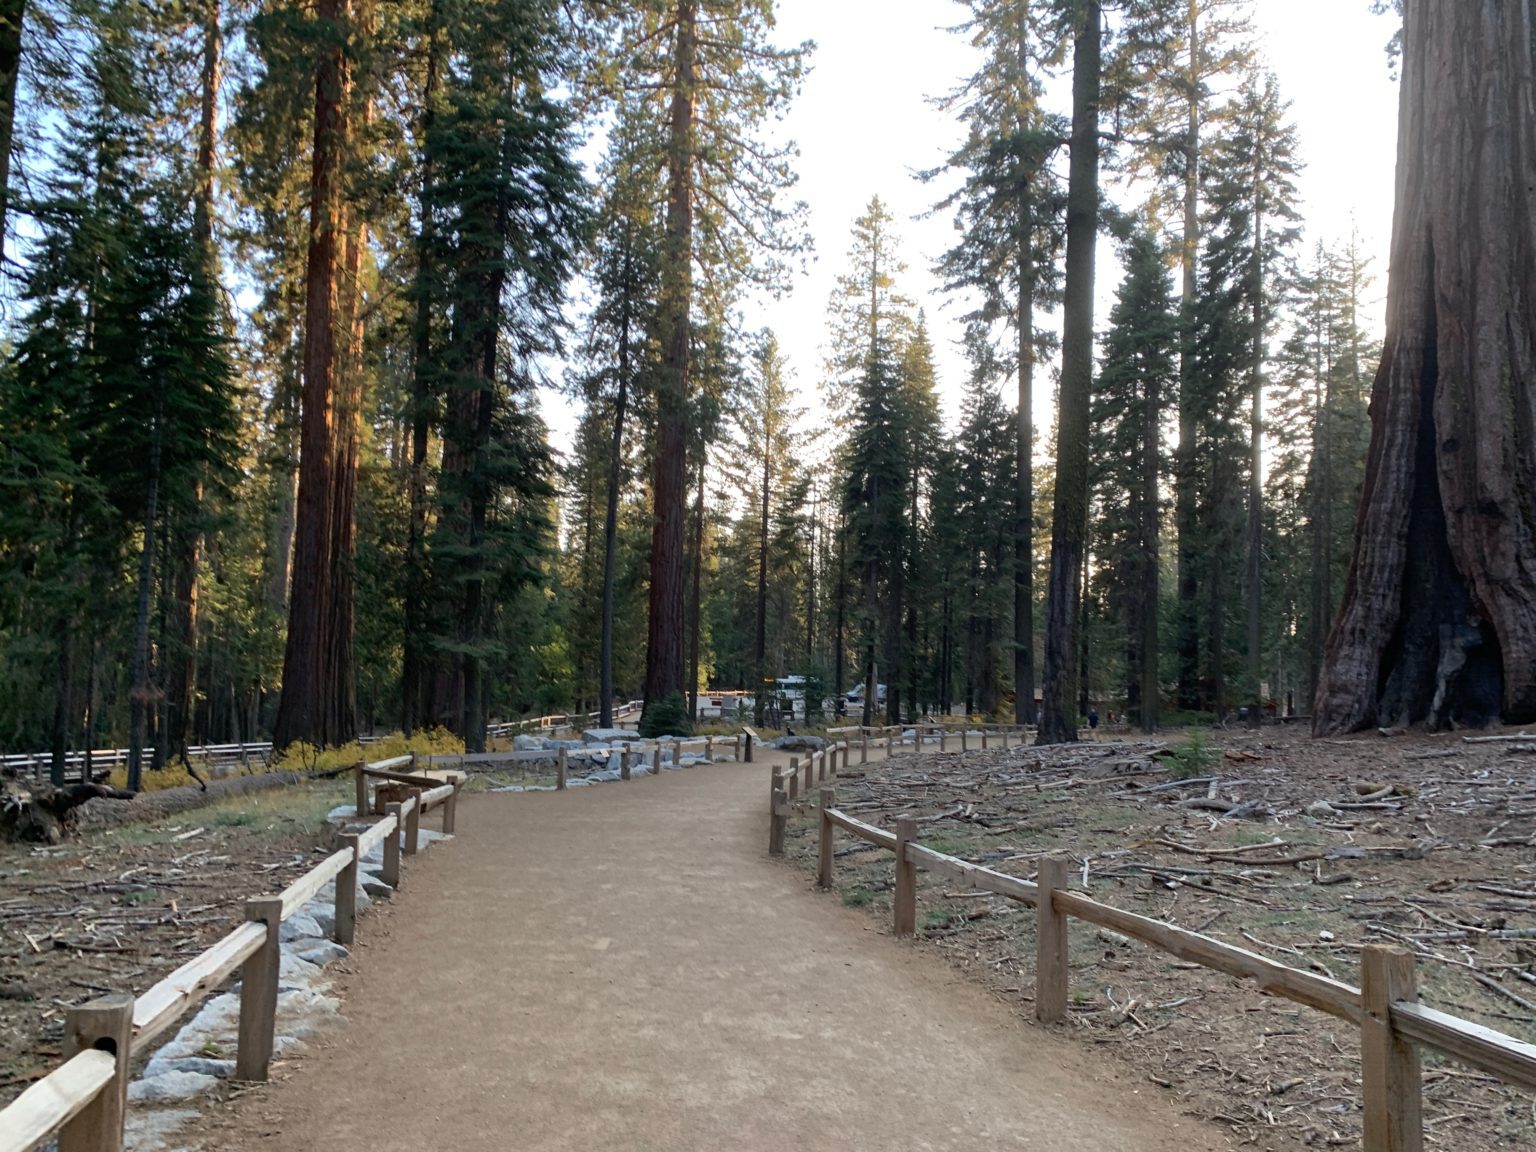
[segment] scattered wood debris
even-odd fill
[[[916,817],[927,846],[1028,879],[1042,856],[1067,855],[1077,884],[1100,900],[1214,936],[1340,980],[1356,982],[1358,952],[1365,943],[1395,942],[1418,955],[1423,1001],[1536,1043],[1536,762],[1523,753],[1536,735],[1437,736],[1414,732],[1321,742],[1284,727],[1217,734],[1205,763],[1185,780],[1169,777],[1190,760],[1169,754],[1169,741],[1136,741],[901,756],[838,780],[838,806],[885,827],[902,814]],[[1324,1146],[1359,1146],[1358,1037],[1334,1020],[1086,926],[1073,925],[1073,1019],[1087,1038],[1121,1052],[1190,1111],[1228,1126],[1245,1146],[1283,1151]],[[920,924],[952,961],[1026,1007],[1033,980],[1034,918],[999,899],[924,879]],[[1433,1057],[1426,1062],[1426,1122],[1438,1143],[1454,1147],[1534,1146],[1536,1119],[1527,1096]],[[847,898],[889,918],[890,856],[839,842],[837,885]],[[814,870],[816,828],[808,813],[791,826],[790,850]]]

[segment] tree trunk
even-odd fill
[[[171,642],[166,656],[167,682],[167,718],[165,740],[168,758],[185,760],[194,708],[198,657],[198,607],[202,543],[201,522],[203,486],[201,479],[194,481],[186,508],[172,521],[174,546],[171,612]],[[217,110],[221,80],[222,49],[220,0],[206,0],[203,27],[203,51],[193,228],[201,275],[208,276],[207,290],[216,291],[217,252],[213,232],[214,190],[217,138]]]
[[[1418,0],[1406,5],[1395,212],[1385,348],[1371,401],[1372,435],[1353,558],[1339,615],[1332,631],[1314,713],[1318,734],[1425,720],[1429,725],[1536,720],[1536,377],[1536,316],[1532,295],[1536,253],[1536,122],[1529,5],[1508,0]]]
[[[805,655],[808,669],[814,658],[816,619],[816,564],[819,523],[819,501],[813,489],[811,518],[809,529],[809,539],[806,586],[806,600],[807,610],[805,640]]]
[[[56,639],[58,654],[54,712],[51,728],[50,782],[56,786],[62,786],[65,778],[66,763],[70,740],[74,690],[74,619],[61,613],[56,623]]]
[[[1332,550],[1332,364],[1324,365],[1322,357],[1323,340],[1319,338],[1314,363],[1315,388],[1312,469],[1311,560],[1309,649],[1308,662],[1308,700],[1315,699],[1319,685],[1326,637],[1332,608],[1331,585]]]
[[[684,536],[691,324],[693,201],[693,142],[696,0],[677,0],[675,68],[667,152],[668,197],[659,306],[662,335],[662,363],[657,388],[657,420],[653,480],[654,520],[651,548],[647,651],[644,697],[647,710],[683,689]]]
[[[428,461],[434,393],[429,368],[433,354],[433,298],[436,234],[430,191],[437,185],[435,153],[428,142],[434,126],[441,48],[439,5],[430,4],[420,130],[421,202],[421,226],[416,242],[415,286],[408,498],[408,529],[403,614],[402,673],[402,730],[410,736],[424,715],[427,655],[425,605],[428,581],[426,546],[428,515]]]
[[[1137,601],[1138,650],[1137,669],[1138,681],[1137,719],[1142,730],[1150,734],[1157,730],[1161,688],[1159,671],[1160,556],[1159,465],[1162,448],[1161,397],[1160,383],[1155,373],[1149,373],[1143,399],[1142,464],[1139,548],[1140,587],[1131,594]]]
[[[8,216],[10,163],[16,107],[16,94],[20,69],[26,0],[0,0],[0,261],[4,256],[4,238]]]
[[[1018,250],[1018,396],[1016,432],[1016,522],[1014,546],[1014,648],[1015,724],[1036,723],[1034,685],[1033,554],[1034,550],[1033,431],[1032,397],[1035,361],[1034,338],[1034,295],[1036,280],[1033,246],[1033,207],[1027,175],[1020,200]],[[1028,2],[1018,4],[1019,31],[1017,68],[1021,97],[1028,92]],[[1022,139],[1025,126],[1022,118],[1018,128]]]
[[[846,540],[847,528],[845,516],[840,513],[837,554],[837,579],[835,593],[834,654],[834,670],[835,692],[840,703],[844,699],[846,646],[845,634],[847,589],[846,582]]]
[[[127,773],[127,787],[132,792],[141,788],[142,756],[145,739],[146,713],[153,694],[150,679],[150,614],[154,577],[154,553],[158,512],[161,453],[161,432],[160,419],[157,413],[151,444],[141,552],[139,567],[130,698],[130,722]]]
[[[1056,455],[1057,463],[1042,700],[1037,742],[1043,745],[1076,740],[1077,606],[1087,532],[1090,412],[1094,363],[1094,264],[1097,246],[1099,165],[1099,115],[1102,57],[1102,13],[1100,0],[1085,0],[1081,7],[1082,21],[1075,33],[1073,76],[1073,114],[1067,214],[1067,241],[1062,362]]]
[[[1090,569],[1086,552],[1082,569],[1081,588],[1078,604],[1078,634],[1079,640],[1077,717],[1086,717],[1091,704],[1089,665],[1090,661],[1090,640],[1088,624],[1089,584]]]
[[[343,25],[350,14],[350,0],[318,0],[317,20],[335,30],[317,64],[306,280],[299,474],[292,578],[282,688],[274,729],[274,746],[279,750],[298,740],[325,746],[343,744],[354,736],[355,717],[344,717],[334,644],[351,642],[337,630],[338,582],[351,580],[334,550],[338,532],[336,517],[351,514],[352,492],[343,489],[356,480],[338,450],[336,425],[347,417],[338,407],[341,360],[337,347],[342,311],[341,253],[345,220],[343,185],[347,147],[350,68]]]
[[[1261,720],[1262,636],[1263,461],[1263,369],[1266,331],[1263,250],[1264,224],[1264,201],[1263,190],[1256,173],[1255,198],[1250,276],[1252,280],[1252,345],[1250,351],[1250,449],[1246,552],[1247,676],[1249,683],[1249,725],[1257,728]]]
[[[701,443],[697,477],[692,554],[691,588],[689,612],[689,676],[687,688],[688,713],[690,721],[697,723],[697,709],[700,657],[702,590],[702,568],[705,467],[706,446]]]
[[[766,700],[766,613],[770,502],[771,480],[772,406],[765,403],[763,417],[763,469],[758,531],[758,560],[754,646],[755,700],[754,716],[756,725],[763,725]],[[838,659],[838,679],[841,680],[841,657]],[[839,619],[839,642],[841,624]]]
[[[1197,709],[1201,703],[1199,668],[1199,628],[1197,557],[1198,508],[1196,443],[1198,422],[1195,392],[1195,324],[1196,270],[1200,240],[1199,194],[1201,149],[1201,110],[1199,0],[1187,0],[1187,23],[1189,42],[1189,69],[1186,77],[1187,113],[1184,178],[1183,230],[1180,252],[1181,277],[1179,383],[1179,417],[1176,483],[1176,528],[1178,539],[1176,642],[1178,670],[1178,701],[1180,709]]]
[[[623,475],[623,438],[631,365],[632,300],[630,290],[632,270],[632,241],[626,236],[625,281],[619,347],[617,392],[615,403],[604,526],[604,549],[601,618],[599,707],[600,727],[611,728],[614,723],[614,621],[617,535],[620,489]]]

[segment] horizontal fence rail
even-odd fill
[[[35,1083],[0,1113],[0,1152],[30,1152],[56,1133],[60,1152],[121,1152],[130,1059],[144,1054],[159,1036],[238,971],[241,978],[235,1079],[250,1081],[267,1080],[274,1047],[281,958],[280,925],[312,900],[327,883],[335,882],[334,941],[348,946],[354,942],[359,865],[382,844],[382,880],[393,889],[401,888],[401,856],[419,852],[421,814],[441,808],[444,834],[453,834],[462,776],[448,773],[444,779],[425,779],[425,787],[411,786],[404,801],[389,804],[383,818],[363,832],[339,834],[340,847],[278,894],[247,900],[244,923],[137,997],[116,992],[69,1011],[66,1017],[66,1062]],[[386,765],[411,764],[410,756],[357,766],[386,778],[394,775]]]
[[[916,820],[898,817],[894,831],[871,825],[835,808],[835,787],[825,782],[817,792],[819,887],[834,887],[834,835],[839,830],[894,854],[896,875],[892,917],[897,936],[915,934],[917,870],[929,870],[1036,910],[1036,1018],[1046,1024],[1065,1018],[1070,993],[1067,948],[1070,920],[1074,918],[1120,934],[1204,968],[1251,981],[1265,992],[1329,1014],[1361,1029],[1364,1152],[1420,1152],[1423,1146],[1422,1097],[1418,1048],[1426,1046],[1512,1085],[1536,1092],[1536,1046],[1498,1031],[1419,1004],[1413,953],[1394,947],[1370,944],[1362,950],[1362,988],[1320,976],[1183,928],[1104,904],[1067,887],[1069,870],[1066,859],[1041,859],[1035,882],[1002,873],[920,845]],[[798,800],[810,801],[811,766],[823,782],[834,777],[839,748],[846,762],[847,741],[810,757],[802,796],[798,761],[771,771],[769,853],[783,854],[786,821]],[[861,738],[890,730],[849,728]],[[1005,741],[1018,728],[991,731]]]

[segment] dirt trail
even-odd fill
[[[793,1148],[815,1152],[877,1147],[970,1152],[984,1146],[1060,1152],[1212,1152],[1229,1147],[1225,1135],[1181,1115],[1121,1068],[1022,1020],[931,953],[893,940],[765,854],[767,763],[722,765],[555,794],[487,795],[462,804],[457,842],[426,855],[387,914],[368,916],[359,935],[367,942],[343,996],[348,1026],[307,1058],[278,1069],[280,1080],[210,1117],[209,1147],[377,1152],[431,1148],[699,1152]]]

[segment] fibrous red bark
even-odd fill
[[[1353,560],[1316,698],[1314,728],[1320,734],[1422,720],[1433,725],[1536,719],[1536,316],[1531,295],[1536,258],[1536,129],[1529,4],[1523,0],[1415,0],[1406,7],[1395,214],[1385,350],[1372,396],[1372,437]]]
[[[651,547],[647,652],[644,694],[647,710],[684,688],[684,528],[687,481],[686,458],[690,365],[693,229],[693,148],[696,4],[691,0],[679,0],[676,19],[675,70],[667,159],[669,184],[661,291],[662,334],[662,376],[657,388],[657,415],[653,475],[654,520]]]
[[[321,746],[343,745],[356,735],[351,653],[351,554],[353,501],[356,479],[356,410],[342,378],[342,341],[349,338],[347,306],[341,295],[356,288],[342,277],[348,256],[343,178],[348,132],[347,109],[350,87],[350,62],[339,31],[319,60],[316,77],[309,241],[307,259],[299,483],[282,692],[274,729],[274,745],[280,750],[298,739]],[[350,0],[320,0],[318,20],[335,32],[350,14]]]

